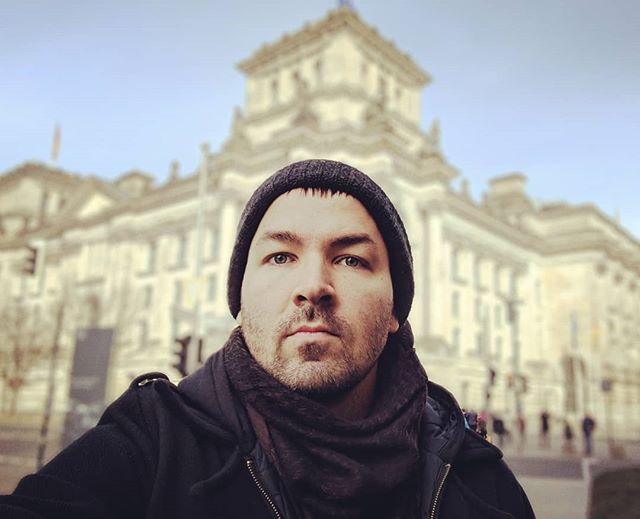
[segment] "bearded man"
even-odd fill
[[[38,472],[21,480],[13,495],[0,499],[1,516],[32,518],[303,518],[530,518],[534,516],[526,496],[497,449],[469,428],[455,399],[444,389],[429,381],[416,356],[408,317],[414,293],[411,250],[404,225],[386,194],[367,175],[345,164],[322,159],[291,164],[267,179],[251,197],[241,217],[228,276],[228,306],[239,324],[223,348],[209,358],[203,367],[174,386],[162,373],[138,377],[124,395],[109,407],[97,425]]]

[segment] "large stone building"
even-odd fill
[[[114,327],[115,333],[108,397],[114,398],[136,374],[151,370],[172,371],[176,337],[195,332],[206,337],[205,350],[217,350],[234,324],[226,305],[226,272],[240,210],[255,187],[269,174],[293,160],[321,157],[348,162],[368,173],[390,195],[406,223],[415,259],[416,299],[410,316],[420,357],[432,379],[450,388],[464,406],[490,409],[510,419],[522,411],[532,425],[542,410],[577,420],[586,412],[594,413],[620,437],[638,437],[640,428],[640,242],[593,205],[537,204],[525,192],[526,177],[518,173],[494,178],[482,202],[473,201],[463,183],[453,188],[458,173],[441,153],[437,121],[423,132],[420,118],[423,87],[431,80],[412,60],[346,7],[260,48],[238,66],[246,78],[245,106],[236,109],[228,139],[215,154],[203,149],[200,172],[181,178],[175,171],[164,185],[156,186],[151,175],[133,171],[112,182],[75,175],[43,164],[26,163],[0,176],[0,289],[5,310],[12,305],[26,309],[30,325],[47,331],[42,341],[51,340],[54,310],[64,303],[57,409],[64,410],[75,330],[89,326]],[[43,360],[27,371],[18,411],[36,411],[43,407],[47,364]],[[29,243],[39,249],[35,276],[26,276],[17,272]]]

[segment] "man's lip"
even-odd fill
[[[293,331],[291,335],[294,335],[298,333],[327,333],[333,335],[338,335],[329,328],[324,326],[301,326]]]

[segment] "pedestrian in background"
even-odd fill
[[[517,419],[518,441],[518,452],[522,453],[526,445],[526,422],[524,416],[520,415]]]
[[[494,416],[492,420],[492,425],[494,433],[498,436],[498,445],[503,448],[506,432],[507,432],[505,427],[504,422],[499,416]]]
[[[488,436],[487,418],[487,414],[485,410],[480,410],[482,411],[478,414],[477,421],[477,431],[485,440]]]
[[[593,447],[592,436],[596,425],[595,421],[591,416],[587,414],[584,418],[582,422],[582,426],[584,443],[584,452],[585,456],[591,456],[593,453]]]
[[[575,449],[573,441],[574,436],[572,427],[568,420],[564,420],[563,431],[564,442],[562,450],[566,454],[572,455],[575,454]]]
[[[550,430],[550,414],[546,410],[541,413],[540,418],[540,423],[541,427],[540,432],[540,446],[546,448],[550,448],[550,440],[549,436]]]

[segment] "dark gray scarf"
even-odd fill
[[[279,383],[260,367],[249,353],[239,330],[235,330],[223,351],[225,367],[232,385],[256,422],[255,413],[262,419],[270,445],[270,454],[288,490],[307,518],[356,518],[365,517],[404,518],[413,516],[417,501],[419,454],[419,427],[426,403],[426,375],[415,354],[410,326],[404,325],[399,332],[391,336],[379,361],[376,395],[371,414],[362,420],[348,421],[337,418],[322,404],[296,393]],[[265,431],[257,431],[263,441]]]

